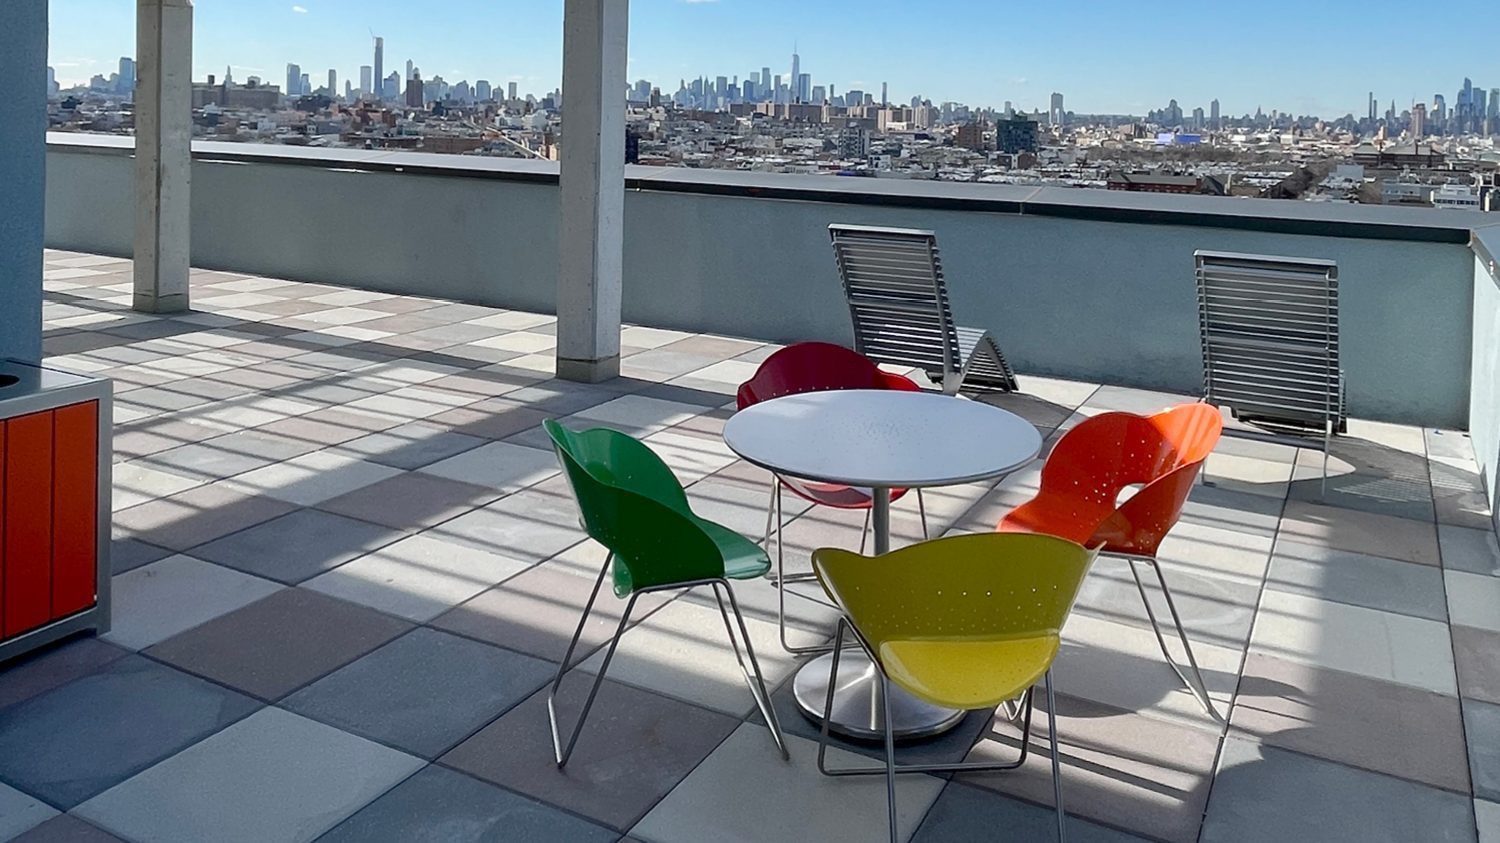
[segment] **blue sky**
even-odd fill
[[[1142,113],[1176,98],[1188,111],[1218,96],[1226,114],[1253,112],[1257,107],[1330,116],[1364,112],[1367,90],[1402,107],[1440,91],[1450,100],[1466,74],[1485,87],[1500,87],[1493,0],[1450,0],[1441,6],[1442,28],[1421,26],[1422,7],[1385,0],[1259,0],[1255,3],[1161,0],[1147,6],[1090,0],[1062,4],[956,0],[632,0],[630,79],[648,78],[670,92],[684,76],[741,76],[768,64],[774,73],[788,71],[794,40],[814,83],[877,91],[885,80],[895,102],[920,94],[933,100],[1045,109],[1050,92],[1062,91],[1072,111]],[[506,0],[195,0],[195,78],[234,66],[237,80],[253,73],[280,84],[288,62],[297,62],[319,85],[330,67],[356,81],[359,65],[371,63],[370,28],[386,39],[386,73],[413,59],[426,77],[518,82],[521,90],[542,93],[560,82],[562,1]],[[111,71],[121,55],[133,54],[135,0],[51,0],[51,62],[64,83]]]

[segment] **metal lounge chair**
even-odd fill
[[[1228,434],[1308,445],[1309,437],[1321,437],[1324,454],[1323,475],[1326,484],[1329,440],[1347,429],[1344,380],[1339,355],[1338,269],[1334,261],[1219,252],[1200,250],[1194,253],[1206,402],[1231,409],[1235,419],[1263,429],[1265,434],[1226,430]]]
[[[950,396],[963,389],[993,391],[1016,391],[1015,375],[992,336],[985,329],[958,327],[953,320],[934,231],[835,224],[828,228],[853,323],[856,351],[873,361],[921,369]]]

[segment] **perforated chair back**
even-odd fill
[[[920,387],[908,378],[884,371],[868,359],[857,352],[836,344],[821,342],[803,342],[787,346],[773,353],[762,362],[753,376],[738,388],[736,398],[737,409],[744,409],[757,403],[779,397],[812,392],[848,389],[886,389],[906,391],[919,391]]]
[[[1229,407],[1242,420],[1323,433],[1344,428],[1344,391],[1339,352],[1338,269],[1334,261],[1201,251],[1195,253],[1205,397],[1210,404]]]
[[[989,533],[957,536],[923,542],[870,558],[841,549],[821,548],[811,558],[819,581],[870,647],[892,681],[933,704],[970,709],[994,705],[1030,687],[1048,670],[1058,650],[1061,632],[1095,554],[1076,543],[1051,536]]]
[[[1161,541],[1178,520],[1201,466],[1221,437],[1223,425],[1219,410],[1205,402],[1183,405],[1149,416],[1116,411],[1091,417],[1068,431],[1058,442],[1044,464],[1038,496],[1005,515],[997,525],[997,531],[1046,533],[1093,546],[1103,545],[1105,552],[1154,556]],[[1117,506],[1122,490],[1137,485],[1143,487]]]

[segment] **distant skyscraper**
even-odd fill
[[[333,97],[338,96],[337,83],[337,74],[335,69],[330,68],[328,71],[327,84],[328,96]]]
[[[1373,123],[1377,118],[1377,109],[1376,100],[1372,90],[1368,95],[1368,119]]]
[[[414,72],[414,65],[412,60],[408,59],[405,64],[405,73],[404,80],[409,81],[413,78]]]
[[[301,94],[300,85],[302,76],[299,65],[292,63],[288,63],[286,67],[286,82],[285,91],[286,95],[290,97],[298,96]]]
[[[385,79],[383,68],[383,37],[374,37],[374,55],[373,74],[377,85],[382,84],[381,80]],[[384,91],[378,91],[376,96],[384,97]]]
[[[811,91],[812,87],[810,74],[803,73],[798,76],[796,80],[796,86],[797,94],[796,98],[798,102],[806,103],[811,101]]]
[[[374,94],[372,67],[368,65],[360,66],[360,89],[363,94],[369,96]]]
[[[508,99],[513,101],[517,99],[517,82],[511,80],[508,84],[507,89]]]
[[[888,93],[888,84],[885,82],[881,82],[881,105],[885,106],[889,104]]]
[[[769,99],[774,93],[772,73],[769,67],[762,67],[760,85],[760,94],[762,99]]]
[[[120,57],[118,65],[118,92],[122,94],[132,94],[136,86],[136,62],[130,57]]]
[[[1049,121],[1052,125],[1059,126],[1063,124],[1065,112],[1064,107],[1064,97],[1062,93],[1054,92],[1051,96],[1050,102]]]
[[[299,90],[302,95],[307,95],[312,93],[312,89],[310,83],[310,79],[308,74],[304,73],[300,74],[299,83]]]
[[[1430,115],[1435,128],[1441,131],[1446,124],[1448,118],[1445,97],[1439,93],[1434,95],[1433,105]]]
[[[49,65],[46,70],[46,91],[49,98],[57,96],[60,89],[56,79],[55,69]]]
[[[1222,128],[1221,123],[1220,103],[1216,98],[1210,102],[1210,127],[1215,130],[1219,130]]]
[[[394,71],[386,77],[384,84],[381,98],[389,100],[398,98],[401,92],[401,80],[399,72]]]
[[[475,95],[475,99],[479,101],[487,101],[493,99],[492,87],[490,82],[486,80],[477,80],[474,85]]]
[[[800,58],[794,45],[794,50],[792,54],[791,72],[789,79],[789,84],[793,87],[792,96],[793,100],[797,101],[801,101],[800,80]]]
[[[415,73],[406,80],[405,101],[407,107],[419,109],[424,105],[424,86],[419,73]]]
[[[1417,103],[1413,105],[1411,113],[1411,135],[1414,140],[1419,140],[1424,136],[1426,127],[1426,107],[1424,103]]]

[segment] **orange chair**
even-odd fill
[[[1164,657],[1209,714],[1218,719],[1156,556],[1160,543],[1176,523],[1203,464],[1221,436],[1223,425],[1220,411],[1212,405],[1198,403],[1179,406],[1148,417],[1117,411],[1092,417],[1067,432],[1057,443],[1042,468],[1040,493],[1002,518],[997,531],[1047,533],[1091,547],[1102,545],[1102,553],[1123,558],[1128,563]],[[1147,563],[1155,572],[1195,681],[1190,680],[1170,654],[1135,563]],[[1122,503],[1117,503],[1122,492],[1133,485],[1142,487]]]

